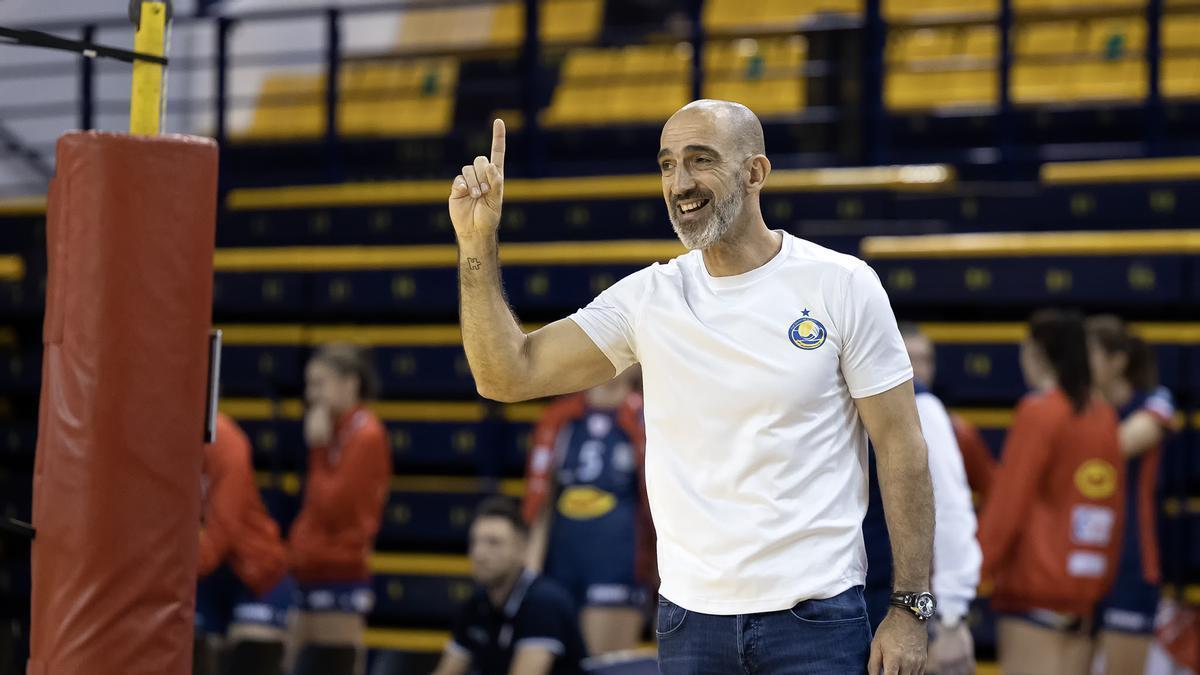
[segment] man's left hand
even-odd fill
[[[872,643],[867,675],[924,675],[927,655],[928,637],[926,624],[920,621],[907,610],[896,608],[892,608],[881,624]]]

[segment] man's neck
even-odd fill
[[[734,230],[740,233],[708,248],[703,250],[703,260],[710,275],[717,277],[733,276],[745,273],[762,266],[772,259],[781,249],[783,240],[781,235],[768,229],[760,215],[754,214],[753,220],[740,227],[735,225]]]
[[[517,570],[495,585],[487,589],[487,594],[492,605],[497,608],[502,608],[507,602],[524,571],[522,567]]]

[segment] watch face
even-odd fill
[[[928,619],[934,616],[936,609],[936,602],[933,596],[928,593],[920,593],[916,600],[916,610],[920,617],[924,619]]]

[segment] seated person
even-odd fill
[[[433,675],[574,675],[583,672],[580,664],[586,653],[574,606],[567,592],[550,580],[536,575],[525,568],[529,531],[518,504],[505,497],[492,497],[481,503],[470,530],[470,557],[477,592],[462,606],[452,637]]]

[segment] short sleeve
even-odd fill
[[[865,264],[851,272],[842,308],[844,320],[840,327],[842,345],[840,368],[853,398],[864,398],[884,392],[912,378],[913,370],[888,298],[874,270]]]
[[[559,594],[543,586],[529,595],[523,604],[515,626],[514,635],[514,651],[524,647],[541,647],[560,657],[566,654],[567,645],[571,642],[569,631],[573,624],[571,619],[573,612],[570,599],[564,594]]]
[[[626,277],[604,291],[589,304],[568,317],[584,331],[613,364],[618,374],[638,361],[636,335],[636,320],[649,278],[651,268],[647,268]]]

